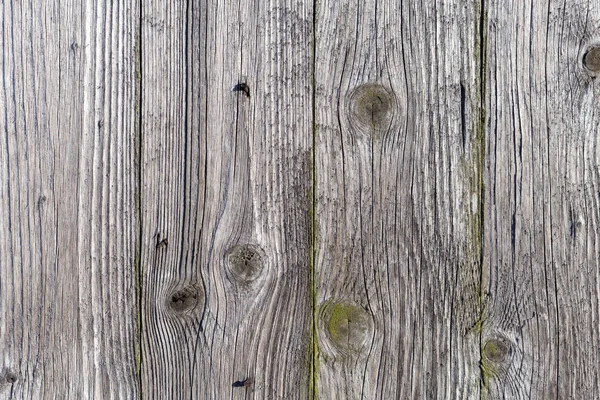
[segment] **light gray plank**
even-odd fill
[[[598,151],[600,127],[598,73],[587,71],[583,64],[584,55],[600,38],[600,6],[598,2],[578,1],[490,2],[488,29],[488,69],[489,89],[487,99],[489,114],[486,139],[486,156],[485,265],[489,270],[484,289],[489,293],[483,329],[483,368],[485,393],[491,398],[532,399],[600,398],[600,383],[598,371],[600,279],[599,264],[600,155]]]
[[[477,1],[409,2],[320,2],[317,12],[315,87],[316,91],[316,122],[315,145],[317,250],[315,268],[318,350],[317,391],[320,398],[370,399],[379,398],[478,398],[480,387],[479,355],[481,334],[478,322],[481,310],[481,249],[483,149],[481,115],[480,5]]]
[[[142,153],[142,251],[140,268],[143,284],[143,343],[142,366],[144,398],[192,398],[203,399],[250,398],[308,398],[311,356],[309,248],[310,164],[312,117],[311,67],[313,50],[307,45],[312,17],[311,3],[299,1],[255,2],[222,1],[198,2],[153,2],[145,3],[142,27],[143,136]],[[242,80],[249,85],[250,95],[231,89]],[[247,378],[255,382],[247,388],[231,385]]]
[[[0,76],[0,270],[0,397],[24,399],[136,398],[140,392],[136,372],[136,284],[133,272],[138,227],[134,204],[137,180],[135,160],[130,150],[134,146],[137,120],[134,51],[134,41],[139,25],[136,2],[120,3],[87,1],[35,2],[7,1],[0,4]]]

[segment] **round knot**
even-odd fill
[[[326,301],[320,308],[320,322],[328,342],[342,355],[353,354],[360,352],[368,344],[372,337],[373,329],[373,320],[371,316],[365,309],[358,305],[346,302]]]
[[[590,71],[596,73],[600,73],[600,47],[593,47],[584,54],[583,59],[584,66]]]
[[[376,133],[385,132],[389,127],[393,119],[397,105],[394,95],[387,89],[380,84],[368,83],[357,87],[349,94],[349,118],[351,126],[356,129],[365,133]]]
[[[259,246],[252,244],[243,244],[232,247],[228,252],[226,256],[226,265],[227,271],[231,278],[232,282],[246,286],[251,284],[260,277],[263,272],[266,258],[265,252]]]
[[[170,293],[167,299],[167,306],[173,311],[177,313],[184,313],[194,309],[203,301],[203,297],[201,289],[196,284],[192,284],[175,289]]]
[[[498,364],[504,362],[510,353],[511,348],[508,339],[501,337],[498,337],[487,340],[484,346],[483,351],[485,358],[494,363]]]

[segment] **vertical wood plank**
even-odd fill
[[[134,256],[139,235],[134,201],[137,190],[137,172],[134,155],[137,128],[134,41],[140,26],[135,2],[8,2],[0,4],[0,75],[0,244],[0,398],[55,398],[84,399],[135,398],[140,394],[136,371],[136,278],[134,272]]]
[[[511,1],[490,3],[488,29],[489,118],[486,139],[485,267],[490,269],[484,285],[489,296],[484,324],[482,371],[486,393],[492,398],[600,398],[600,382],[598,374],[600,340],[599,331],[600,274],[599,269],[600,178],[599,171],[600,115],[598,111],[600,62],[594,60],[600,40],[600,7],[597,2],[579,1],[534,1],[526,3]]]
[[[309,261],[310,160],[312,139],[312,99],[311,80],[312,50],[307,44],[311,34],[312,4],[301,1],[245,2],[241,1],[169,2],[152,1],[145,4],[142,26],[142,212],[142,252],[140,270],[142,274],[143,344],[142,367],[144,398],[187,398],[210,399],[239,398],[307,398],[309,388],[311,311]],[[239,386],[248,378],[247,387]]]
[[[481,311],[481,249],[483,149],[481,119],[481,11],[479,1],[391,2],[323,2],[317,9],[315,88],[316,92],[316,138],[315,147],[317,239],[316,284],[318,304],[318,394],[320,398],[478,398],[480,387],[478,322]]]

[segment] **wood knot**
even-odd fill
[[[262,248],[254,244],[243,244],[234,246],[227,252],[226,259],[226,267],[228,275],[233,283],[248,286],[254,282],[262,275],[265,265],[266,255]]]
[[[184,313],[197,308],[199,304],[203,302],[204,298],[202,291],[196,284],[190,284],[176,289],[170,293],[167,299],[167,306],[176,313]]]
[[[6,383],[7,384],[13,384],[18,381],[18,376],[16,373],[9,369],[5,369],[4,373],[0,375],[0,384]]]
[[[493,363],[499,364],[504,362],[510,354],[511,350],[510,342],[507,338],[498,336],[487,340],[484,346],[483,350],[483,354],[486,359]]]
[[[594,73],[600,73],[600,47],[593,47],[586,52],[583,57],[583,63],[586,68],[590,71]]]
[[[323,350],[331,352],[333,356],[339,355],[344,356],[359,353],[370,342],[373,332],[373,320],[371,316],[365,309],[358,305],[347,302],[339,302],[330,300],[321,305],[320,310],[320,318],[321,330],[325,335],[326,343]]]
[[[371,133],[384,132],[388,130],[393,119],[397,105],[394,95],[387,89],[381,85],[373,83],[368,83],[357,87],[349,94],[349,113],[350,123],[352,127],[364,133]]]

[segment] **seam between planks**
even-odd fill
[[[142,163],[143,147],[142,134],[143,112],[143,95],[142,78],[143,74],[142,63],[143,56],[142,49],[143,9],[142,0],[139,3],[139,25],[137,41],[137,65],[136,72],[138,96],[137,97],[137,124],[138,124],[136,132],[137,141],[137,155],[136,159],[137,169],[137,181],[136,208],[137,214],[138,236],[136,246],[135,267],[136,269],[135,274],[137,278],[137,326],[136,361],[136,370],[139,389],[139,398],[143,399],[144,395],[143,388],[142,372],[143,354],[142,342],[143,334],[142,304],[143,296],[141,259],[143,226],[141,205],[142,191]]]
[[[483,315],[486,308],[485,302],[484,277],[484,249],[485,225],[484,221],[485,191],[483,179],[485,159],[485,141],[486,119],[486,97],[487,29],[487,5],[485,0],[481,0],[480,8],[479,29],[478,39],[479,45],[479,89],[480,101],[479,108],[478,135],[477,140],[479,163],[479,205],[478,209],[479,217],[479,238],[480,244],[479,267],[480,271],[479,294],[479,319],[483,325],[485,316]],[[480,383],[479,398],[483,400],[486,383],[485,372],[483,362],[483,329],[479,329],[479,355]]]
[[[310,258],[309,262],[311,309],[312,316],[311,323],[311,361],[309,383],[309,398],[313,400],[317,398],[318,368],[318,359],[317,316],[316,268],[317,256],[317,241],[316,234],[317,230],[316,209],[317,176],[316,175],[316,136],[317,132],[316,119],[316,56],[317,12],[317,0],[313,0],[312,37],[312,66],[311,87],[312,91],[311,95],[312,105],[312,144],[310,166],[310,175],[311,187],[309,195],[310,199],[309,225],[310,233],[309,237],[310,243]]]

